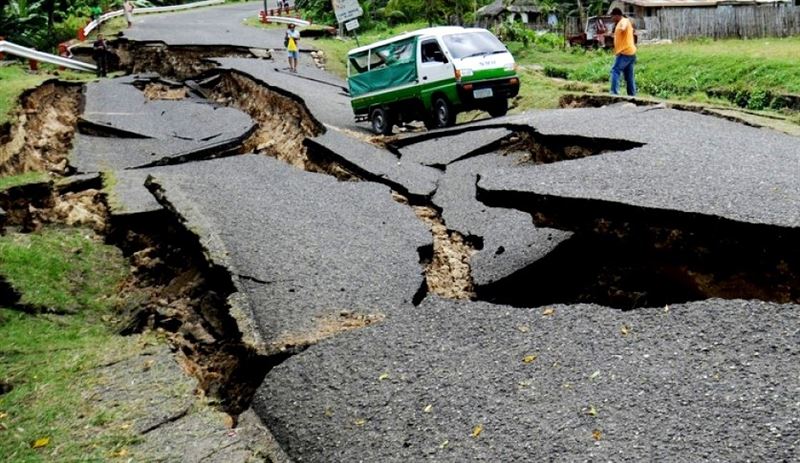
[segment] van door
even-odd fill
[[[452,86],[455,78],[453,65],[449,61],[445,55],[439,42],[434,38],[420,40],[419,61],[419,82],[422,88],[423,103],[426,110],[430,110],[431,101],[430,95],[437,90],[441,90],[443,87]],[[445,93],[451,94],[452,90]]]

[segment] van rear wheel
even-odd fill
[[[387,135],[391,135],[394,123],[391,112],[385,108],[379,107],[374,109],[373,109],[370,115],[370,119],[373,131],[378,134]]]
[[[508,111],[508,100],[505,98],[500,98],[492,101],[490,105],[487,108],[488,113],[493,117],[498,117],[505,116]]]
[[[451,126],[455,124],[455,113],[452,106],[449,102],[446,97],[440,96],[435,99],[433,105],[432,124],[434,128],[442,128]]]

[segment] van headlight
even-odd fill
[[[468,68],[464,68],[460,70],[460,73],[462,77],[466,77],[473,76],[474,73],[472,69]]]
[[[512,62],[513,63],[508,63],[504,65],[504,70],[507,71],[515,71],[517,70],[517,66],[516,63]]]

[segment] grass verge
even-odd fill
[[[0,275],[23,295],[23,301],[61,311],[75,311],[70,315],[49,314],[31,315],[0,306],[0,381],[11,389],[0,396],[0,453],[7,461],[24,462],[51,461],[104,461],[123,455],[137,437],[123,425],[114,425],[116,411],[94,407],[86,396],[96,385],[93,369],[136,353],[140,338],[115,336],[103,322],[110,319],[119,286],[128,273],[128,264],[118,250],[105,244],[89,230],[53,227],[34,234],[10,233],[0,238]]]
[[[2,191],[17,186],[48,180],[48,175],[43,172],[37,172],[28,172],[16,175],[0,177],[0,191]]]

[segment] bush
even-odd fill
[[[556,78],[569,79],[569,70],[564,68],[548,65],[544,66],[544,74],[549,77]]]

